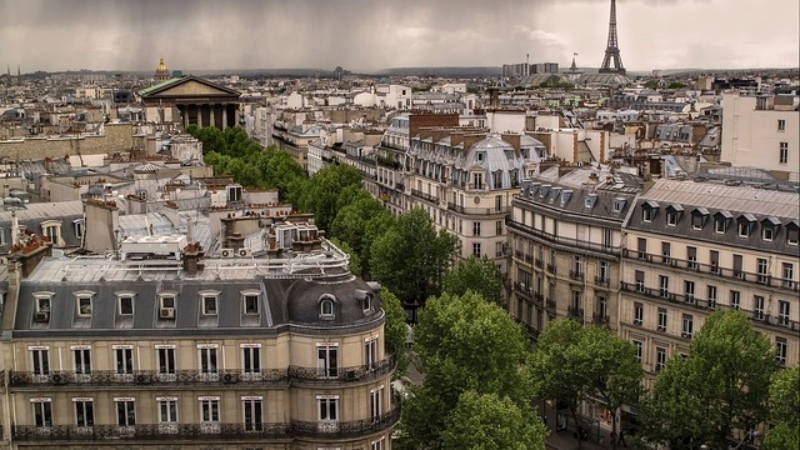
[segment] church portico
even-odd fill
[[[154,108],[173,107],[178,111],[180,124],[185,128],[191,125],[202,127],[214,126],[222,130],[226,128],[236,126],[239,121],[239,92],[194,76],[185,76],[171,79],[145,89],[139,92],[146,107]]]

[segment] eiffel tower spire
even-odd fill
[[[626,75],[626,71],[622,63],[618,42],[617,30],[616,11],[616,0],[611,0],[611,6],[609,30],[607,47],[605,51],[605,55],[599,73],[614,73],[622,75]],[[613,68],[611,67],[613,62]]]

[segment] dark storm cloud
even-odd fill
[[[355,0],[0,0],[0,64],[22,65],[24,70],[93,69],[150,70],[162,55],[172,68],[198,69],[306,67],[332,68],[338,65],[358,70],[417,65],[493,65],[523,61],[527,53],[533,61],[551,60],[566,64],[576,50],[586,65],[597,64],[602,56],[607,31],[608,0],[407,0],[401,1]],[[783,41],[793,40],[796,49],[797,14],[781,15],[758,27],[719,26],[757,20],[765,8],[753,8],[751,0],[618,0],[621,46],[624,60],[632,68],[651,68],[668,63],[682,66],[701,65],[708,60],[707,28],[711,28],[719,39],[737,39],[746,33],[767,48],[775,48],[774,41],[782,41],[774,53],[783,57],[797,53]],[[739,61],[735,42],[728,42],[724,58]],[[783,9],[797,12],[797,0],[769,0],[787,6]],[[781,65],[765,52],[759,62],[764,65]],[[790,30],[788,37],[775,36],[774,30]],[[783,21],[783,28],[773,21]]]

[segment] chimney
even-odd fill
[[[94,199],[84,201],[85,230],[84,243],[84,249],[95,254],[103,254],[108,251],[114,251],[118,248],[117,235],[117,231],[119,228],[119,211],[115,201],[106,201]]]
[[[521,153],[521,136],[518,134],[514,134],[508,133],[510,134],[503,134],[502,137],[503,140],[509,143],[513,146],[515,153],[515,157],[519,157]]]
[[[35,269],[41,260],[52,255],[52,243],[44,240],[35,235],[26,235],[20,241],[12,247],[8,257],[10,264],[18,263],[20,270],[19,276],[23,279],[28,277]]]
[[[463,143],[463,152],[466,156],[471,147],[476,143],[481,141],[486,138],[486,134],[470,134],[464,136]]]
[[[202,271],[203,267],[201,260],[204,255],[202,247],[198,242],[186,245],[182,255],[183,269],[187,275],[192,277],[197,275],[198,271]]]

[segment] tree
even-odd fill
[[[770,389],[770,399],[771,419],[778,424],[767,435],[764,442],[764,450],[796,449],[800,448],[800,407],[800,368],[794,367],[779,371],[774,375]]]
[[[419,322],[415,329],[415,347],[418,353],[420,370],[425,373],[424,385],[411,388],[411,397],[405,402],[402,421],[403,431],[416,449],[443,449],[443,434],[447,428],[447,420],[457,406],[461,395],[470,390],[480,394],[496,394],[498,398],[508,398],[519,408],[528,423],[538,420],[530,407],[533,391],[526,363],[530,350],[529,340],[519,325],[497,305],[485,301],[477,294],[470,292],[457,297],[447,293],[438,298],[432,298],[420,313]]]
[[[303,195],[302,202],[303,208],[314,214],[316,225],[322,230],[330,231],[330,227],[340,208],[344,206],[341,202],[341,198],[346,188],[354,186],[356,190],[361,188],[361,176],[357,170],[347,165],[329,165],[322,169],[313,176]]]
[[[777,367],[771,344],[766,337],[756,334],[744,313],[737,310],[715,312],[708,316],[703,327],[690,347],[690,351],[685,361],[673,357],[658,378],[641,416],[643,425],[642,437],[654,444],[661,444],[693,450],[705,444],[723,449],[733,430],[750,430],[767,419],[770,380]]]
[[[585,348],[586,354],[590,355],[590,392],[594,392],[604,402],[612,417],[612,431],[614,436],[618,435],[616,418],[618,410],[625,404],[637,403],[643,386],[641,384],[644,374],[641,363],[636,357],[636,350],[633,344],[613,334],[605,328],[590,326],[582,330],[581,346]],[[617,442],[613,441],[612,448],[616,448]]]
[[[486,257],[480,259],[470,256],[470,258],[460,261],[445,274],[442,287],[443,291],[455,295],[462,295],[471,290],[481,295],[485,300],[493,302],[501,306],[505,305],[503,277],[496,265]]]
[[[587,353],[588,349],[584,348],[583,329],[579,323],[570,319],[550,323],[538,339],[532,362],[532,374],[536,392],[542,393],[545,398],[555,399],[566,404],[575,423],[579,424],[577,412],[581,402],[592,388],[592,355]],[[582,442],[578,438],[579,448]]]
[[[358,271],[353,273],[361,275],[367,275],[369,271],[370,248],[375,238],[384,233],[390,226],[393,220],[390,214],[385,210],[380,202],[371,197],[362,190],[363,195],[359,196],[352,202],[339,210],[331,226],[331,234],[351,245],[354,252],[360,256],[361,266]]]
[[[408,330],[406,323],[406,314],[399,299],[384,287],[381,291],[381,304],[386,314],[385,333],[386,342],[390,344],[395,350],[395,354],[397,359],[397,367],[395,371],[394,377],[399,378],[406,373],[409,362],[408,356],[406,352],[406,345]]]
[[[455,409],[447,421],[447,427],[442,436],[442,449],[450,450],[541,450],[545,448],[546,429],[540,421],[529,421],[521,409],[506,397],[502,399],[495,394],[480,394],[471,390],[462,394]]]
[[[373,242],[371,249],[370,264],[374,277],[385,285],[407,305],[422,305],[428,297],[439,294],[444,272],[455,257],[459,244],[458,239],[444,230],[437,233],[429,216],[424,210],[416,208],[402,215],[389,230]]]

